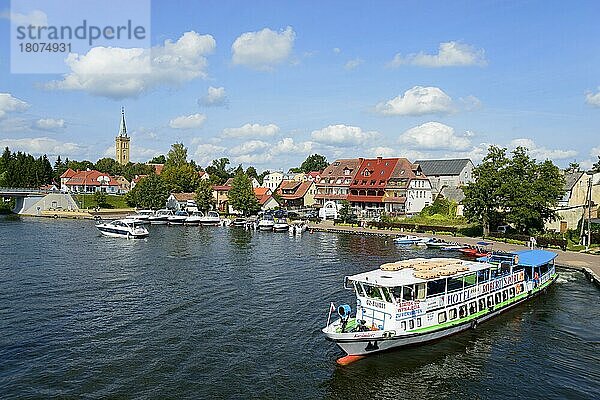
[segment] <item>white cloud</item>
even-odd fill
[[[224,147],[208,143],[200,143],[197,147],[194,153],[194,159],[198,161],[199,165],[208,165],[213,160],[218,158],[223,157],[226,148]]]
[[[332,50],[334,54],[338,54],[341,53],[341,49],[337,47],[333,48]]]
[[[214,51],[216,43],[212,35],[200,35],[195,32],[191,31],[183,34],[176,42],[167,39],[162,46],[156,46],[151,49],[107,47],[95,47],[89,50],[87,54],[81,55],[73,53],[69,55],[65,61],[71,71],[58,81],[51,81],[44,86],[48,89],[84,91],[94,95],[117,99],[134,97],[160,86],[177,86],[194,79],[206,77],[207,61],[206,56]]]
[[[224,87],[217,87],[217,88],[210,86],[207,91],[207,95],[202,98],[199,102],[201,105],[208,106],[224,106],[227,102],[226,93]]]
[[[206,116],[200,113],[185,116],[179,116],[169,121],[169,126],[174,129],[194,129],[199,128],[203,125],[206,120]]]
[[[25,26],[33,25],[34,26],[48,26],[47,14],[40,10],[35,9],[37,10],[33,10],[27,14],[12,12],[4,12],[0,13],[0,17],[11,20],[14,25]]]
[[[411,116],[440,113],[451,113],[454,109],[452,99],[442,89],[435,87],[428,87],[416,86],[404,92],[404,95],[400,95],[390,100],[377,104],[375,108],[378,113],[385,115],[406,115]]]
[[[369,149],[368,151],[369,155],[367,156],[378,157],[397,157],[399,153],[398,150],[394,149],[390,147],[382,146],[377,146],[379,147],[374,147]]]
[[[407,130],[398,138],[400,143],[412,148],[430,150],[466,150],[470,145],[469,137],[456,135],[453,128],[444,124],[436,122],[428,122]]]
[[[313,146],[313,142],[309,141],[301,142],[298,143],[294,142],[293,138],[287,137],[281,140],[271,147],[271,152],[273,155],[284,154],[304,154],[308,153],[312,150]]]
[[[229,150],[230,154],[238,156],[243,155],[260,152],[264,150],[270,146],[270,144],[266,142],[258,140],[252,140],[243,143],[234,147]]]
[[[223,131],[223,136],[228,137],[242,138],[245,137],[268,137],[276,135],[280,130],[278,126],[274,124],[262,125],[256,123],[254,124],[248,123],[238,128],[225,128]]]
[[[438,54],[431,55],[422,52],[404,57],[399,53],[395,55],[394,59],[387,65],[391,67],[398,67],[402,65],[413,65],[427,67],[465,66],[484,66],[488,63],[485,58],[485,51],[482,49],[477,49],[470,45],[454,41],[440,43]]]
[[[246,154],[234,157],[233,159],[233,163],[236,164],[242,163],[247,165],[250,164],[264,164],[272,160],[272,155],[268,153],[260,153],[258,154]]]
[[[243,65],[260,70],[271,70],[274,66],[283,62],[290,56],[294,43],[295,37],[295,33],[289,25],[285,30],[280,31],[279,33],[267,28],[262,29],[261,31],[244,33],[237,38],[232,45],[232,59],[234,64]]]
[[[347,70],[351,70],[356,68],[360,65],[364,63],[364,60],[360,58],[357,57],[347,62],[346,63],[344,67]]]
[[[586,103],[594,107],[600,107],[600,87],[597,93],[588,92],[586,95]]]
[[[8,147],[13,151],[21,151],[38,155],[44,154],[51,156],[80,155],[84,149],[80,145],[73,143],[66,143],[45,137],[40,137],[38,138],[4,139],[0,139],[0,148]]]
[[[359,127],[343,125],[342,123],[337,125],[331,125],[321,129],[313,131],[311,135],[312,139],[318,142],[326,144],[346,146],[361,144],[363,144],[373,139],[378,136],[378,133],[373,131],[364,131]]]
[[[39,119],[34,122],[33,126],[38,129],[52,131],[61,130],[65,128],[66,126],[64,119],[44,118],[46,119]]]
[[[559,160],[570,159],[574,157],[578,154],[576,150],[548,149],[545,147],[537,145],[532,139],[526,138],[520,138],[511,140],[509,147],[513,149],[520,146],[528,149],[530,156],[536,159],[541,160],[549,159],[554,160]]]
[[[27,110],[30,106],[29,104],[13,96],[9,93],[0,93],[0,118],[3,118],[7,113],[12,112],[19,112]]]

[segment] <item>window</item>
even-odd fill
[[[483,311],[486,307],[486,302],[484,298],[480,298],[482,299],[479,299],[479,311]]]
[[[502,296],[500,292],[499,292],[495,294],[495,300],[496,304],[500,303],[502,300]]]
[[[403,331],[404,330],[405,332],[406,328],[406,321],[402,321],[401,323],[401,327]]]
[[[512,286],[509,290],[509,297],[511,298],[515,297],[515,288],[513,287]]]
[[[426,295],[426,288],[425,283],[418,283],[420,284],[416,284],[416,290],[417,296],[415,297],[420,300],[425,299]]]
[[[382,291],[386,302],[391,303],[392,301],[392,299],[389,291],[388,288],[384,287],[381,288]]]
[[[415,321],[414,320],[410,320],[409,323],[409,329],[412,329],[410,330],[414,329],[415,325]]]
[[[481,283],[482,283],[489,280],[489,270],[487,269],[485,270],[483,270],[477,271],[478,282]]]
[[[488,307],[492,307],[494,305],[493,296],[491,295],[487,297],[487,305]]]
[[[401,294],[402,292],[402,287],[400,286],[398,287],[394,287],[389,289],[394,299],[396,299],[396,302],[400,302],[400,301],[402,298]]]
[[[359,283],[355,282],[354,284],[356,291],[359,296],[364,297],[365,295],[364,291],[363,291],[362,287]]]
[[[441,323],[439,324],[446,322],[447,320],[446,312],[445,311],[443,312],[438,313],[438,323]]]
[[[457,313],[456,309],[450,309],[448,313],[450,321],[451,320],[452,320],[456,319],[457,315]]]
[[[374,299],[383,300],[379,288],[372,286],[364,284],[363,285],[363,286],[367,296]]]
[[[506,290],[503,290],[502,295],[502,300],[505,301],[508,299],[508,290],[504,289]]]
[[[469,303],[469,314],[473,314],[477,312],[477,306],[475,301]]]
[[[403,286],[402,297],[403,300],[405,301],[409,301],[414,300],[413,286]]]
[[[459,318],[464,318],[467,314],[467,306],[465,305],[463,305],[459,307]]]
[[[452,278],[448,279],[448,287],[447,291],[450,292],[462,289],[463,285],[463,282],[462,277],[454,277],[456,278]]]
[[[476,275],[475,273],[471,273],[473,274],[465,275],[463,278],[464,283],[464,287],[467,288],[475,285],[476,283]]]
[[[416,321],[416,325],[417,327],[421,327],[422,325],[422,323],[421,318],[417,318]]]
[[[427,283],[427,293],[429,297],[432,297],[445,292],[445,279],[437,279],[439,280],[429,281]]]

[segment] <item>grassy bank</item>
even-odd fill
[[[93,194],[78,194],[73,196],[78,205],[82,209],[93,209],[99,207],[105,209],[121,209],[132,208],[125,202],[125,196],[117,195],[106,195],[106,204],[101,205],[97,204]]]

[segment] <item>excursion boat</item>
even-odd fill
[[[269,214],[265,214],[258,223],[258,229],[262,231],[268,231],[273,230],[273,227],[275,223],[273,216]]]
[[[188,212],[183,210],[180,210],[175,212],[175,214],[168,216],[167,220],[169,225],[180,225],[185,223],[186,219],[190,216]]]
[[[141,221],[131,218],[127,218],[96,224],[96,227],[103,235],[111,237],[135,238],[144,238],[149,235],[149,231],[143,226]]]
[[[284,218],[277,218],[274,220],[273,231],[276,232],[285,232],[289,231],[289,225],[286,219]]]
[[[211,225],[215,226],[220,224],[221,220],[218,212],[216,211],[209,211],[204,217],[200,218],[200,224],[203,225]]]
[[[332,302],[327,324],[322,330],[328,340],[335,342],[347,355],[337,361],[341,364],[346,364],[369,354],[409,345],[419,344],[435,340],[472,328],[493,317],[544,292],[557,278],[554,262],[557,254],[543,250],[526,250],[508,254],[493,255],[482,261],[469,261],[450,258],[418,258],[384,264],[378,269],[351,276],[345,278],[345,288],[354,290],[356,297],[356,311],[353,317],[350,305],[337,306],[338,319],[330,324],[331,312],[337,310]]]
[[[201,211],[193,211],[190,216],[185,219],[185,224],[190,225],[196,225],[200,224],[201,221],[205,214]]]
[[[166,224],[169,216],[173,215],[173,214],[172,210],[168,209],[161,209],[156,211],[154,215],[149,217],[148,220],[151,224]]]
[[[150,217],[155,215],[153,210],[137,210],[134,214],[130,214],[126,216],[126,218],[135,219],[144,222],[148,222]]]

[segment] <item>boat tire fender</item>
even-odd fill
[[[54,214],[53,217],[54,219],[58,219],[58,215],[56,214]]]

